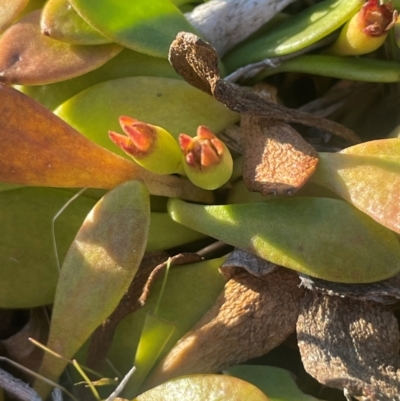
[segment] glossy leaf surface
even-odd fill
[[[73,195],[70,191],[60,189],[21,187],[0,192],[0,257],[0,308],[29,308],[37,306],[52,304],[59,274],[59,269],[53,244],[52,221],[56,214]],[[68,206],[55,222],[55,237],[59,260],[62,262],[72,241],[85,217],[96,201],[85,196],[81,196]]]
[[[102,35],[88,24],[77,14],[75,10],[70,4],[68,0],[49,0],[46,4],[42,11],[41,18],[41,29],[44,34],[54,39],[77,45],[96,45],[100,44],[111,43],[112,41]]]
[[[346,22],[348,19],[360,9],[364,2],[363,0],[325,0],[314,5],[299,14],[289,18],[272,31],[267,33],[263,36],[235,49],[224,58],[224,63],[230,73],[241,66],[260,61],[266,58],[270,58],[294,52],[302,49],[314,43],[333,32]]]
[[[35,11],[16,23],[5,32],[0,39],[0,75],[1,81],[10,84],[25,84],[34,85],[51,83],[76,77],[99,67],[115,56],[121,51],[122,47],[114,43],[105,45],[91,46],[73,46],[47,37],[41,34],[39,25],[40,11]]]
[[[28,4],[29,0],[11,0],[13,1],[5,0],[0,0],[0,33],[2,33],[15,19],[25,7]]]
[[[268,394],[270,401],[316,401],[316,398],[302,392],[297,386],[293,378],[293,375],[288,371],[277,367],[269,366],[243,365],[237,365],[227,369],[227,374],[244,380],[256,386],[266,394]]]
[[[88,215],[75,238],[64,260],[57,286],[47,347],[68,358],[72,358],[94,330],[111,314],[128,288],[138,268],[144,253],[147,239],[150,217],[149,194],[144,184],[137,181],[129,181],[108,192],[95,206]],[[67,362],[46,353],[40,371],[45,377],[57,380],[64,369]],[[36,386],[43,396],[49,389],[39,381]]]
[[[232,377],[220,375],[191,375],[171,380],[144,393],[132,401],[174,401],[178,399],[184,401],[240,401],[244,400],[261,401],[268,401],[269,399],[261,390],[249,383],[239,379]]]
[[[226,258],[218,258],[188,265],[172,266],[169,271],[164,292],[160,300],[160,292],[165,275],[160,276],[151,287],[149,296],[144,306],[133,314],[127,316],[118,327],[115,334],[113,343],[108,356],[117,369],[123,372],[128,371],[134,363],[137,346],[142,335],[142,329],[147,313],[157,313],[158,318],[175,324],[175,329],[158,358],[165,356],[185,333],[190,330],[193,326],[213,304],[223,289],[225,280],[218,270],[219,266],[224,262]],[[124,391],[124,395],[129,399],[137,395],[144,379],[146,374],[138,370],[137,374],[133,375]],[[155,341],[155,347],[159,347],[165,343],[165,337],[161,334]],[[142,354],[142,360],[151,359],[152,352]],[[157,362],[153,358],[151,363]],[[158,302],[159,306],[156,312]]]
[[[167,60],[146,55],[128,49],[124,49],[122,52],[102,66],[81,76],[60,82],[46,85],[30,86],[19,86],[18,89],[41,103],[51,110],[55,109],[70,98],[82,91],[98,83],[114,79],[135,76],[154,76],[172,78],[179,78]]]
[[[337,153],[320,153],[320,164],[317,169],[316,174],[311,180],[326,187],[336,193],[383,225],[400,234],[400,138],[393,138],[367,142],[347,148]]]
[[[119,116],[126,115],[144,122],[162,127],[176,137],[183,132],[194,136],[198,125],[205,124],[215,133],[238,120],[239,115],[231,111],[208,95],[194,88],[181,80],[153,77],[133,77],[103,82],[80,93],[59,107],[55,113],[90,139],[100,145],[118,154],[128,158],[108,137],[108,130],[120,132],[120,127],[118,121]]]
[[[133,2],[129,0],[120,0],[116,2],[113,0],[103,0],[100,8],[97,0],[71,0],[70,2],[79,14],[83,18],[98,31],[113,41],[133,50],[143,53],[158,57],[167,57],[170,44],[174,39],[177,33],[181,31],[186,31],[193,32],[193,28],[187,21],[181,12],[168,0],[153,0],[150,2],[146,0],[136,0]]]
[[[259,74],[256,78],[261,79],[268,76],[284,72],[294,72],[311,74],[331,77],[341,79],[371,82],[400,82],[400,63],[393,61],[351,57],[343,57],[327,55],[304,55],[287,61],[275,68],[269,68]]]
[[[170,201],[168,207],[169,212],[175,221],[232,245],[243,248],[269,261],[303,273],[330,281],[353,283],[373,282],[388,278],[400,271],[400,245],[393,233],[347,203],[341,200],[325,198],[303,198],[272,200],[260,203],[228,205],[224,206],[204,206],[186,203],[176,199]]]
[[[199,239],[204,238],[204,234],[197,232],[179,224],[172,220],[168,213],[151,213],[150,232],[146,250],[150,252],[158,250],[164,250],[188,243]]]

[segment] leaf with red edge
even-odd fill
[[[263,392],[253,385],[243,380],[232,377],[220,375],[190,375],[171,380],[144,393],[132,401],[173,401],[177,400],[186,401],[240,401],[244,400],[259,401],[268,401],[269,399]]]
[[[93,70],[101,66],[119,53],[123,48],[115,43],[92,46],[76,46],[61,42],[42,35],[40,28],[40,10],[29,14],[7,30],[0,39],[0,81],[10,84],[27,84],[31,85],[46,84],[61,81],[72,78]]]
[[[384,226],[400,234],[400,138],[392,138],[367,142],[347,148],[337,153],[320,153],[320,164],[311,180],[333,191]]]

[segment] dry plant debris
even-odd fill
[[[251,191],[257,191],[265,195],[272,193],[277,194],[293,193],[302,187],[315,170],[318,161],[317,152],[289,124],[296,123],[315,127],[339,136],[352,143],[358,143],[358,137],[350,130],[338,124],[297,110],[289,109],[257,93],[221,79],[218,66],[218,58],[216,50],[192,33],[180,32],[170,48],[169,59],[175,69],[187,82],[201,90],[213,95],[215,99],[225,104],[230,109],[242,114],[242,144],[244,156],[244,165],[243,174],[246,186]]]

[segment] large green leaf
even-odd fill
[[[337,153],[320,153],[320,162],[312,181],[324,186],[336,193],[383,225],[400,234],[400,138],[393,138],[367,142],[347,148]]]
[[[136,0],[132,2],[131,0],[102,0],[100,6],[98,0],[70,0],[70,2],[83,19],[84,19],[97,30],[113,41],[133,50],[158,57],[167,57],[170,44],[174,40],[177,33],[181,31],[185,31],[194,32],[194,28],[189,24],[181,12],[168,0]]]
[[[46,4],[42,11],[41,18],[41,30],[48,36],[54,39],[63,41],[71,44],[84,45],[93,45],[109,43],[113,41],[102,35],[83,20],[71,6],[68,0],[49,0]]]
[[[279,368],[271,366],[241,365],[237,365],[227,369],[226,374],[239,378],[253,384],[269,396],[270,401],[318,401],[315,397],[305,394],[297,387],[292,375],[289,371]]]
[[[300,198],[272,200],[260,203],[242,204],[219,206],[206,206],[190,204],[177,199],[169,201],[168,210],[174,220],[191,228],[235,246],[243,248],[265,259],[282,266],[316,277],[335,282],[360,283],[379,281],[392,276],[400,271],[400,245],[394,233],[379,224],[343,200],[323,198]]]
[[[269,399],[261,390],[249,383],[239,379],[232,377],[220,375],[191,375],[171,380],[144,393],[132,401],[174,401],[178,400],[183,401],[241,401],[245,400],[258,401],[268,401]]]
[[[19,90],[40,102],[48,108],[53,110],[73,96],[86,89],[98,83],[110,80],[134,76],[154,76],[172,78],[180,78],[167,60],[150,56],[127,49],[124,49],[122,52],[102,66],[81,76],[55,83],[46,85],[24,86],[17,86]]]
[[[0,277],[0,308],[28,308],[52,303],[59,274],[59,268],[53,243],[52,221],[56,214],[72,196],[70,191],[59,189],[22,187],[0,192]],[[81,196],[68,206],[55,222],[55,233],[56,247],[60,262],[62,262],[73,239],[87,214],[94,205],[95,200]]]
[[[52,39],[40,33],[40,10],[29,14],[6,31],[0,39],[0,71],[1,81],[10,84],[25,84],[34,85],[52,83],[72,78],[93,70],[104,64],[122,51],[122,47],[114,43],[94,46],[75,46]]]
[[[95,206],[88,215],[75,238],[64,260],[57,286],[47,347],[67,358],[72,358],[92,333],[115,309],[134,277],[144,254],[148,233],[150,217],[149,194],[144,184],[137,181],[129,181],[108,192]],[[57,380],[67,364],[65,360],[57,358],[46,352],[39,372],[47,378]],[[49,391],[49,387],[42,382],[37,382],[36,387],[44,399]]]
[[[348,19],[360,9],[365,0],[325,0],[313,5],[301,13],[289,18],[272,31],[243,45],[238,47],[227,54],[223,61],[229,73],[244,65],[260,61],[267,58],[271,58],[290,53],[300,50],[314,43],[333,32],[346,22]]]
[[[55,113],[94,142],[122,156],[129,158],[108,137],[109,130],[122,132],[118,122],[118,116],[126,115],[145,122],[163,127],[176,137],[182,132],[194,136],[198,125],[207,125],[212,131],[217,132],[238,120],[239,115],[229,110],[210,96],[181,80],[156,77],[133,77],[109,81],[96,85],[80,93],[59,107]]]

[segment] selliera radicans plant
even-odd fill
[[[400,297],[400,149],[398,110],[400,67],[398,1],[328,0],[305,2],[298,0],[229,1],[129,0],[16,0],[0,2],[0,284],[1,360],[22,369],[22,381],[5,368],[0,370],[0,399],[11,394],[20,400],[58,398],[113,400],[117,397],[142,401],[158,399],[259,400],[327,399],[400,400],[399,332],[395,309]],[[25,315],[22,327],[15,320]],[[90,391],[78,385],[83,379]],[[300,377],[296,384],[289,371]]]

